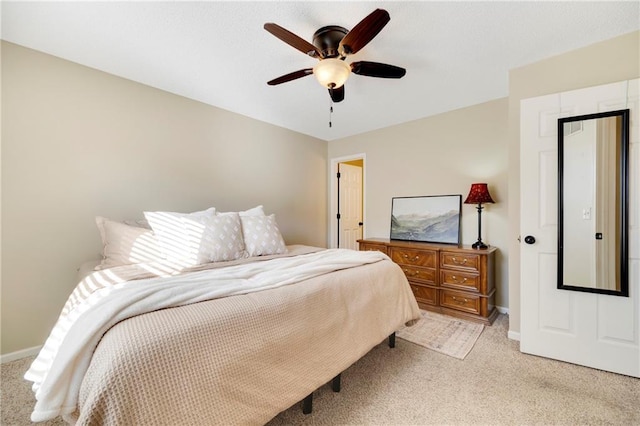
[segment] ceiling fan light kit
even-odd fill
[[[281,40],[305,54],[319,60],[315,67],[296,71],[268,81],[268,85],[276,85],[314,74],[319,83],[328,89],[332,102],[341,102],[344,98],[344,84],[351,73],[370,77],[399,79],[405,75],[406,70],[400,67],[375,62],[361,61],[348,64],[344,61],[348,55],[355,54],[375,37],[390,20],[389,12],[382,9],[376,9],[361,21],[350,31],[342,27],[334,25],[322,27],[313,34],[313,44],[274,23],[266,23],[263,28]]]
[[[320,85],[326,88],[338,88],[344,85],[350,74],[351,70],[349,66],[342,60],[335,58],[328,58],[321,61],[319,61],[313,69],[313,73]]]

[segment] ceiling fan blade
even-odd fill
[[[272,80],[267,83],[269,85],[276,85],[280,84],[300,78],[314,73],[312,68],[307,68],[290,73],[279,77]]]
[[[403,77],[406,73],[406,69],[399,67],[381,63],[365,61],[360,61],[351,63],[351,71],[355,74],[372,77],[385,78],[394,78],[398,79]]]
[[[330,96],[334,103],[335,102],[339,102],[343,101],[345,96],[345,92],[344,85],[338,88],[332,88],[328,89]]]
[[[339,44],[339,51],[342,56],[356,53],[373,39],[384,27],[390,20],[389,13],[383,9],[376,9],[356,25],[352,30],[348,32]]]
[[[319,50],[312,44],[301,38],[295,34],[274,23],[266,23],[263,28],[281,40],[300,51],[312,57],[320,58],[322,56]]]

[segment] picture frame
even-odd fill
[[[461,193],[453,195],[420,196],[410,197],[392,197],[390,240],[414,241],[457,245],[461,245],[461,217],[462,197]]]

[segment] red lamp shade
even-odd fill
[[[490,194],[486,183],[472,183],[470,191],[464,203],[467,204],[472,204],[495,203]]]

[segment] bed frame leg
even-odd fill
[[[312,413],[313,397],[313,393],[310,393],[302,402],[302,410],[305,415]],[[341,373],[332,379],[332,390],[335,392],[340,392],[341,388]]]
[[[303,401],[303,406],[302,410],[305,415],[309,414],[312,412],[313,394],[314,393],[310,393]]]
[[[395,332],[390,335],[389,334],[388,340],[388,344],[390,348],[395,348],[395,340],[396,336]]]
[[[333,392],[340,392],[341,388],[341,374],[338,374],[337,376],[333,378],[332,383],[332,388]]]

